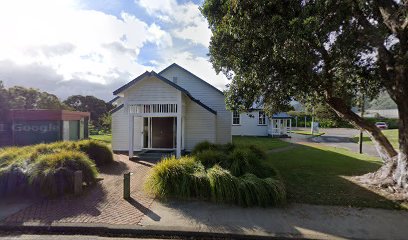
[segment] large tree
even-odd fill
[[[41,92],[40,90],[32,88],[27,88],[20,86],[11,87],[7,90],[6,97],[10,109],[60,109],[64,108],[63,104],[60,101],[57,96],[46,92]]]
[[[68,97],[64,102],[66,105],[78,111],[85,111],[90,112],[92,121],[94,125],[99,128],[104,126],[104,115],[108,113],[113,107],[111,104],[105,102],[105,101],[92,96],[73,95],[73,96]]]
[[[367,1],[355,0],[262,1],[258,0],[206,0],[201,9],[203,14],[208,20],[212,35],[210,46],[210,60],[216,70],[224,72],[232,81],[227,90],[227,104],[234,109],[247,109],[255,102],[262,102],[268,112],[274,112],[294,98],[300,100],[311,99],[325,102],[340,116],[358,128],[365,130],[374,142],[384,162],[384,166],[375,174],[370,175],[371,179],[384,184],[393,185],[408,190],[407,154],[408,150],[408,2],[404,0],[397,1],[387,0],[371,0]],[[351,108],[363,96],[368,99],[373,98],[385,89],[397,105],[400,114],[399,135],[399,155],[379,129],[354,113]]]

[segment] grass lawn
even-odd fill
[[[96,140],[102,141],[106,143],[109,143],[110,144],[112,140],[112,135],[110,134],[105,134],[103,135],[90,135],[90,138]]]
[[[303,135],[307,135],[320,136],[326,134],[323,132],[321,132],[317,134],[312,134],[311,131],[302,131],[298,130],[300,131],[294,130],[296,131],[292,131],[290,132]]]
[[[383,134],[387,137],[396,150],[398,147],[398,129],[388,129],[386,130],[382,130]],[[373,144],[371,140],[367,135],[368,134],[364,134],[363,139],[363,143]],[[353,139],[355,142],[359,142],[359,135],[357,135],[353,137]]]
[[[344,149],[329,147],[313,144],[308,145],[301,145],[289,150],[269,155],[268,162],[277,169],[278,169],[284,181],[287,188],[289,202],[305,203],[323,205],[338,205],[358,207],[391,208],[402,208],[399,204],[391,201],[348,180],[342,176],[356,176],[377,170],[382,165],[378,158],[357,154]]]
[[[262,137],[242,136],[233,136],[233,143],[237,145],[255,145],[265,151],[274,149],[279,148],[285,147],[289,145],[287,142],[280,140],[276,138],[266,137]]]

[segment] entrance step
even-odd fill
[[[172,155],[175,155],[175,151],[167,151],[151,150],[147,150],[149,151],[144,151],[136,153],[133,157],[137,160],[156,160],[156,161],[160,160],[165,157],[168,157]]]

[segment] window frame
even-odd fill
[[[241,114],[239,112],[235,111],[233,111],[232,114],[232,124],[233,126],[237,126],[241,125]],[[234,119],[238,119],[238,123],[234,123]],[[239,116],[234,116],[234,114],[236,114]]]
[[[259,111],[258,114],[258,126],[265,126],[267,125],[266,120],[266,115],[264,111]],[[261,120],[262,119],[263,119],[263,123],[261,123]],[[263,116],[261,119],[261,115],[262,113],[263,115]]]

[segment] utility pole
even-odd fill
[[[365,98],[363,93],[362,95],[361,104],[360,108],[361,106],[361,111],[360,115],[362,119],[364,117],[365,105],[364,107],[365,103]],[[364,131],[360,130],[359,147],[359,153],[361,154],[364,152],[362,151],[363,145],[363,132]]]

